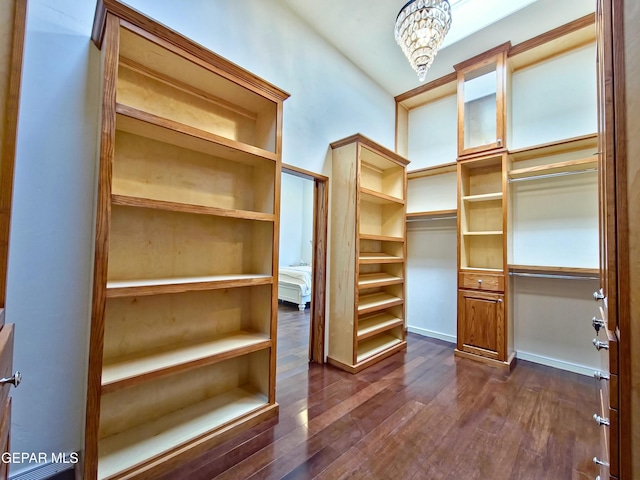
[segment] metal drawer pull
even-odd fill
[[[595,465],[605,466],[609,467],[609,463],[605,461],[598,459],[598,457],[593,457],[593,460],[592,460]]]
[[[602,342],[596,339],[593,339],[593,344],[598,351],[602,349],[608,350],[609,348],[608,344],[606,342]]]
[[[594,378],[598,380],[605,380],[609,381],[610,379],[611,378],[607,375],[599,371],[595,371],[597,372],[594,372]]]
[[[20,384],[22,380],[22,376],[20,372],[16,371],[12,377],[0,379],[0,385],[11,384],[13,384],[15,388],[16,387]]]
[[[594,316],[592,319],[592,325],[596,332],[598,334],[600,329],[605,327],[605,321]]]
[[[594,414],[593,417],[594,421],[599,425],[597,426],[610,426],[610,423],[608,418],[605,418],[600,416],[596,414]]]
[[[603,300],[605,297],[602,292],[602,289],[598,291],[596,291],[593,293],[593,297],[595,301]]]
[[[481,287],[482,283],[482,279],[478,279],[478,283]]]

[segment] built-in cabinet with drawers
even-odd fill
[[[506,183],[506,153],[458,161],[458,310],[456,355],[478,359],[493,364],[510,368],[514,358],[512,342],[509,335],[511,330],[506,304],[508,299],[505,279],[506,269],[507,204]]]
[[[332,144],[331,209],[330,294],[329,363],[350,372],[355,373],[406,347],[405,330],[405,302],[406,170],[407,160],[361,135],[355,135]]]
[[[409,304],[409,330],[457,342],[456,355],[508,367],[514,354],[520,358],[587,374],[597,365],[597,354],[589,344],[588,331],[579,328],[592,307],[585,293],[596,287],[598,274],[598,239],[595,82],[592,53],[595,47],[594,15],[589,15],[513,46],[508,42],[456,65],[451,73],[396,97],[397,111],[396,149],[411,159],[417,170],[408,171],[410,241],[420,241],[420,247],[409,242],[408,251],[422,254],[408,265],[409,298],[421,295],[412,278],[428,278],[425,267],[446,273],[457,263],[457,289],[439,290],[439,300],[457,304],[455,315],[444,308],[448,319],[432,327],[415,327],[425,323]],[[454,159],[458,165],[457,256],[445,259],[426,257],[428,250],[422,246],[430,241],[437,242],[444,236],[443,229],[425,226],[446,213],[441,200],[451,185],[447,168]],[[493,176],[485,174],[492,164]],[[421,230],[412,226],[422,221]],[[546,341],[553,331],[554,341]]]
[[[278,412],[275,396],[275,343],[277,300],[274,280],[277,264],[282,106],[287,94],[187,39],[115,1],[99,2],[93,39],[101,49],[103,74],[102,120],[94,280],[87,406],[84,478],[150,478]]]

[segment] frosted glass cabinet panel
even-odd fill
[[[501,149],[505,147],[506,99],[506,58],[509,45],[505,44],[496,53],[495,49],[478,57],[474,58],[455,66],[458,80],[458,157],[476,153]]]
[[[494,143],[497,137],[496,124],[496,102],[497,84],[496,65],[492,63],[485,68],[466,74],[463,86],[464,106],[464,148],[468,149]]]

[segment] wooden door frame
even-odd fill
[[[310,318],[309,361],[324,364],[325,358],[326,288],[326,265],[328,221],[328,177],[290,165],[282,164],[282,173],[288,174],[314,182],[313,245],[312,274],[312,290]]]

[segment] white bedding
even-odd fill
[[[312,285],[311,270],[311,266],[295,266],[293,267],[279,267],[279,276],[278,278],[279,282],[292,283],[299,285],[302,291],[302,296],[310,295]]]

